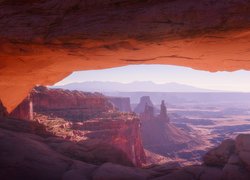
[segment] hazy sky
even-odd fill
[[[74,82],[95,81],[110,81],[126,83],[136,81],[151,81],[157,83],[162,83],[173,82],[185,84],[208,89],[224,90],[233,91],[239,91],[250,92],[250,71],[246,71],[242,70],[231,72],[218,72],[214,73],[203,71],[198,70],[194,70],[190,68],[177,66],[163,65],[129,65],[129,66],[100,70],[81,71],[75,72],[63,80],[57,83],[56,85],[61,85],[70,83]]]

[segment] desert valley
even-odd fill
[[[246,159],[240,160],[242,154],[238,154],[248,141],[245,136],[239,134],[250,133],[250,105],[248,101],[250,94],[213,92],[202,93],[188,92],[190,93],[170,92],[86,92],[78,90],[70,90],[54,87],[36,86],[23,102],[9,114],[1,104],[1,120],[0,128],[3,128],[1,144],[7,154],[1,157],[2,162],[11,166],[15,164],[22,170],[16,173],[15,168],[6,169],[5,173],[11,173],[10,179],[20,177],[29,179],[39,174],[40,179],[59,179],[60,172],[64,171],[64,179],[70,179],[76,176],[94,179],[121,179],[124,170],[124,179],[175,179],[182,175],[184,179],[200,176],[196,171],[200,171],[205,180],[211,170],[215,179],[240,176],[243,180],[249,177],[246,164],[250,161]],[[62,157],[71,161],[70,170],[65,170],[66,163],[70,161],[60,162]],[[48,153],[54,151],[48,157],[40,159],[40,153]],[[14,148],[8,153],[9,142],[16,142]],[[52,172],[53,176],[42,174],[42,168]],[[32,161],[21,158],[30,153]],[[14,152],[23,145],[27,147],[18,153]],[[25,142],[21,143],[19,134],[25,137]],[[237,96],[246,100],[242,101],[233,100]],[[117,169],[115,174],[107,173],[112,169]],[[16,154],[13,158],[4,159],[4,156],[12,156]],[[231,164],[227,161],[232,159],[236,161]],[[81,161],[92,165],[81,165]],[[239,170],[231,172],[231,167]],[[50,158],[55,158],[52,163]],[[39,163],[39,169],[35,163]],[[32,169],[32,173],[26,173]],[[228,101],[229,96],[233,97]]]

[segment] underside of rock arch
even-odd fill
[[[0,99],[10,112],[28,93],[35,84],[50,85],[60,80],[74,71],[81,70],[98,69],[122,66],[130,64],[169,64],[192,67],[192,68],[210,71],[219,71],[223,70],[232,71],[242,69],[250,70],[250,4],[248,0],[222,0],[218,1],[212,0],[132,0],[63,0],[0,0]]]

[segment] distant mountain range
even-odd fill
[[[150,81],[137,81],[129,83],[111,82],[91,81],[87,81],[89,82],[72,83],[60,86],[54,86],[51,88],[60,88],[72,90],[78,90],[90,92],[220,92],[222,91],[214,90],[204,89],[188,85],[176,83],[172,82],[173,83],[157,84]]]

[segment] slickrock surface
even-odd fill
[[[0,168],[0,178],[6,180],[16,180],[23,179],[30,180],[34,179],[43,180],[51,179],[55,180],[59,179],[68,180],[76,180],[80,179],[89,180],[93,179],[100,180],[144,180],[148,179],[159,180],[191,180],[195,179],[200,180],[239,180],[248,180],[250,177],[247,167],[248,166],[238,154],[244,149],[246,156],[249,156],[249,152],[243,147],[249,142],[249,135],[239,135],[236,139],[236,151],[231,154],[230,157],[224,167],[202,165],[200,166],[189,166],[181,168],[177,165],[172,163],[163,165],[144,168],[129,167],[112,163],[107,163],[96,165],[84,162],[80,157],[82,150],[78,151],[74,151],[75,147],[73,146],[78,146],[76,142],[70,141],[59,137],[55,137],[49,133],[38,133],[36,126],[31,125],[38,122],[0,118]],[[69,148],[71,154],[59,150],[63,146]],[[43,132],[46,132],[45,124],[40,124],[37,126],[44,126]],[[53,145],[60,147],[57,150]]]

